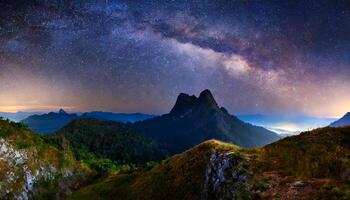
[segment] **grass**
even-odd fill
[[[190,150],[167,159],[156,165],[152,168],[148,170],[146,169],[127,174],[121,174],[104,179],[94,184],[80,190],[67,199],[121,199],[125,200],[132,199],[189,199],[201,199],[201,192],[204,188],[205,175],[205,171],[208,165],[209,158],[213,150],[221,152],[238,151],[239,148],[233,145],[213,140],[210,140],[195,147]]]
[[[261,148],[249,149],[241,149],[233,145],[212,140],[203,143],[190,150],[167,159],[149,169],[139,170],[132,173],[115,175],[99,181],[78,191],[67,199],[156,199],[201,199],[201,195],[204,185],[204,176],[210,155],[213,150],[225,152],[235,152],[234,156],[244,157],[246,161],[236,166],[235,172],[241,171],[245,174],[250,174],[248,181],[240,183],[232,181],[230,187],[237,188],[240,193],[236,193],[235,199],[291,199],[295,198],[306,199],[350,199],[350,183],[348,178],[344,176],[345,172],[350,170],[350,128],[331,128],[327,127],[303,133],[299,136],[289,137]],[[307,185],[296,189],[292,185],[297,181],[301,181]]]

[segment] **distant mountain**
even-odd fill
[[[146,135],[154,139],[159,143],[163,145],[172,153],[177,153],[185,150],[208,139],[218,139],[223,141],[230,142],[243,147],[254,147],[266,145],[281,138],[278,135],[264,128],[251,125],[243,122],[237,118],[230,115],[224,107],[219,108],[214,98],[209,90],[204,90],[197,99],[197,97],[182,93],[178,97],[176,103],[170,113],[140,122],[135,123],[135,126]]]
[[[348,113],[343,116],[343,117],[336,121],[330,124],[331,127],[337,127],[346,126],[350,126],[350,112],[348,112]]]
[[[143,120],[148,119],[154,117],[154,115],[151,115],[139,113],[133,113],[129,114],[123,113],[101,112],[100,111],[88,112],[84,113],[80,115],[73,113],[69,114],[62,109],[60,109],[58,113],[51,112],[47,114],[37,115],[30,116],[21,121],[25,124],[32,130],[36,133],[47,134],[51,134],[57,131],[66,125],[74,120],[79,119],[83,119],[90,118],[109,121],[126,122],[134,122]]]
[[[69,141],[70,145],[75,149],[84,149],[95,154],[96,156],[108,158],[122,164],[144,164],[148,161],[156,161],[165,158],[166,153],[160,149],[156,143],[140,134],[133,128],[132,124],[128,124],[110,121],[102,121],[94,119],[78,119],[70,123],[63,128],[56,134],[52,137],[57,138],[62,138],[65,140]]]
[[[53,133],[61,128],[73,120],[78,118],[78,114],[70,114],[66,113],[63,109],[60,109],[58,113],[51,112],[47,114],[30,116],[27,118],[21,121],[21,122],[25,124],[32,130],[36,133],[46,134],[50,134]]]
[[[0,112],[0,117],[3,117],[4,119],[8,119],[15,122],[18,122],[32,115],[39,114],[44,114],[41,112],[14,112],[16,113],[8,112]]]

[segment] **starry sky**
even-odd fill
[[[219,103],[235,114],[265,113],[277,113],[300,114],[323,117],[341,116],[350,110],[350,1],[332,0],[286,1],[235,0],[151,1],[118,1],[106,0],[102,1],[36,0],[30,1],[20,0],[0,1],[0,111],[43,111],[56,110],[61,107],[69,111],[85,111],[98,110],[120,112],[142,112],[156,114],[166,113],[170,110],[180,92],[196,94],[207,88],[211,90]]]

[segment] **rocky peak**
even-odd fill
[[[187,94],[183,93],[180,93],[178,97],[174,107],[172,109],[170,113],[173,114],[177,114],[185,112],[190,109],[194,106],[197,100],[197,97],[193,95],[191,96]]]
[[[207,90],[202,91],[199,96],[198,99],[195,95],[190,96],[190,95],[184,93],[180,93],[175,104],[175,105],[171,111],[170,114],[182,114],[196,107],[197,108],[205,109],[210,108],[219,109],[219,108],[210,90],[206,89]]]
[[[198,100],[198,104],[203,105],[204,105],[211,108],[215,108],[219,109],[217,104],[210,90],[207,89],[201,92],[199,97]]]
[[[61,109],[60,109],[58,113],[61,114],[67,114],[65,110]]]

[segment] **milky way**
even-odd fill
[[[198,94],[202,89],[210,88],[220,104],[233,113],[279,113],[306,114],[320,116],[339,116],[350,110],[350,5],[348,1],[215,1],[59,1],[39,0],[41,1],[12,1],[0,3],[0,111],[35,110],[51,110],[62,107],[72,111],[104,110],[108,111],[162,113],[169,111],[179,92]]]

